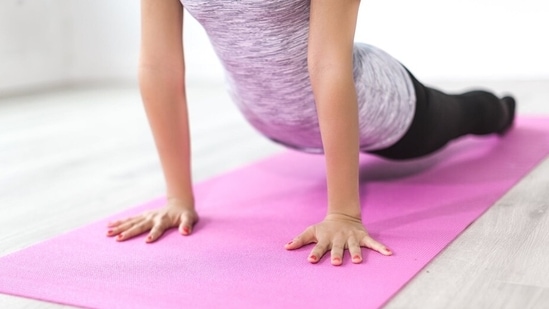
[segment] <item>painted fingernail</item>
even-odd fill
[[[332,261],[336,263],[340,263],[341,261],[341,259],[337,257],[335,258],[333,258]]]
[[[317,261],[317,257],[314,255],[312,255],[308,258],[313,261]]]
[[[183,227],[183,233],[188,234],[190,233],[190,231],[188,227]]]
[[[353,260],[359,260],[362,258],[360,256],[356,255],[354,257],[353,255]]]

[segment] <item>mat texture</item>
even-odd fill
[[[399,163],[386,161],[365,155],[361,157],[361,189],[364,221],[370,232],[395,252],[390,258],[364,249],[364,262],[359,265],[351,264],[347,254],[342,267],[332,267],[325,256],[318,265],[311,265],[306,260],[310,247],[288,252],[282,246],[309,225],[322,219],[325,212],[325,186],[323,157],[292,152],[277,156],[196,185],[197,202],[202,218],[192,237],[182,237],[175,231],[169,232],[156,244],[144,244],[144,236],[120,244],[105,236],[107,221],[127,216],[163,204],[163,199],[156,200],[15,253],[0,258],[0,292],[82,307],[107,308],[373,308],[381,306],[478,217],[549,153],[549,120],[545,118],[520,118],[514,130],[505,137],[465,138],[429,158]]]

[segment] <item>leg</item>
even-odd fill
[[[473,91],[456,95],[449,95],[435,89],[424,86],[410,73],[416,93],[416,110],[411,127],[402,139],[392,146],[385,149],[369,152],[390,159],[410,159],[428,155],[441,149],[452,140],[468,134],[482,135],[495,133],[502,134],[508,130],[513,123],[515,103],[513,98],[507,97],[500,100],[494,94],[484,91]]]

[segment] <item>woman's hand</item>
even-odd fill
[[[198,220],[198,215],[192,203],[185,203],[176,199],[169,199],[165,206],[161,208],[143,213],[139,215],[122,220],[112,222],[108,224],[109,229],[106,235],[112,237],[116,236],[116,241],[123,241],[145,233],[150,232],[145,242],[150,243],[155,241],[167,230],[174,227],[178,227],[179,231],[182,235],[190,235],[193,227]]]
[[[291,250],[300,248],[311,243],[316,243],[307,260],[312,263],[317,263],[328,250],[331,250],[331,264],[337,266],[342,264],[343,258],[344,250],[348,249],[351,255],[353,263],[362,263],[361,247],[369,248],[387,256],[393,254],[388,248],[371,237],[366,230],[360,219],[342,214],[328,214],[323,221],[309,227],[301,234],[285,245],[286,249]]]

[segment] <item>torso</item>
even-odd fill
[[[202,25],[209,36],[213,46],[225,69],[231,96],[248,121],[258,130],[271,139],[291,147],[311,152],[323,152],[316,110],[307,67],[307,46],[309,18],[309,0],[274,0],[270,1],[250,0],[182,0],[183,5]],[[383,51],[365,44],[356,44],[354,52],[354,74],[359,106],[361,150],[380,149],[392,145],[405,133],[412,119],[415,105],[415,95],[409,75],[399,63]]]

